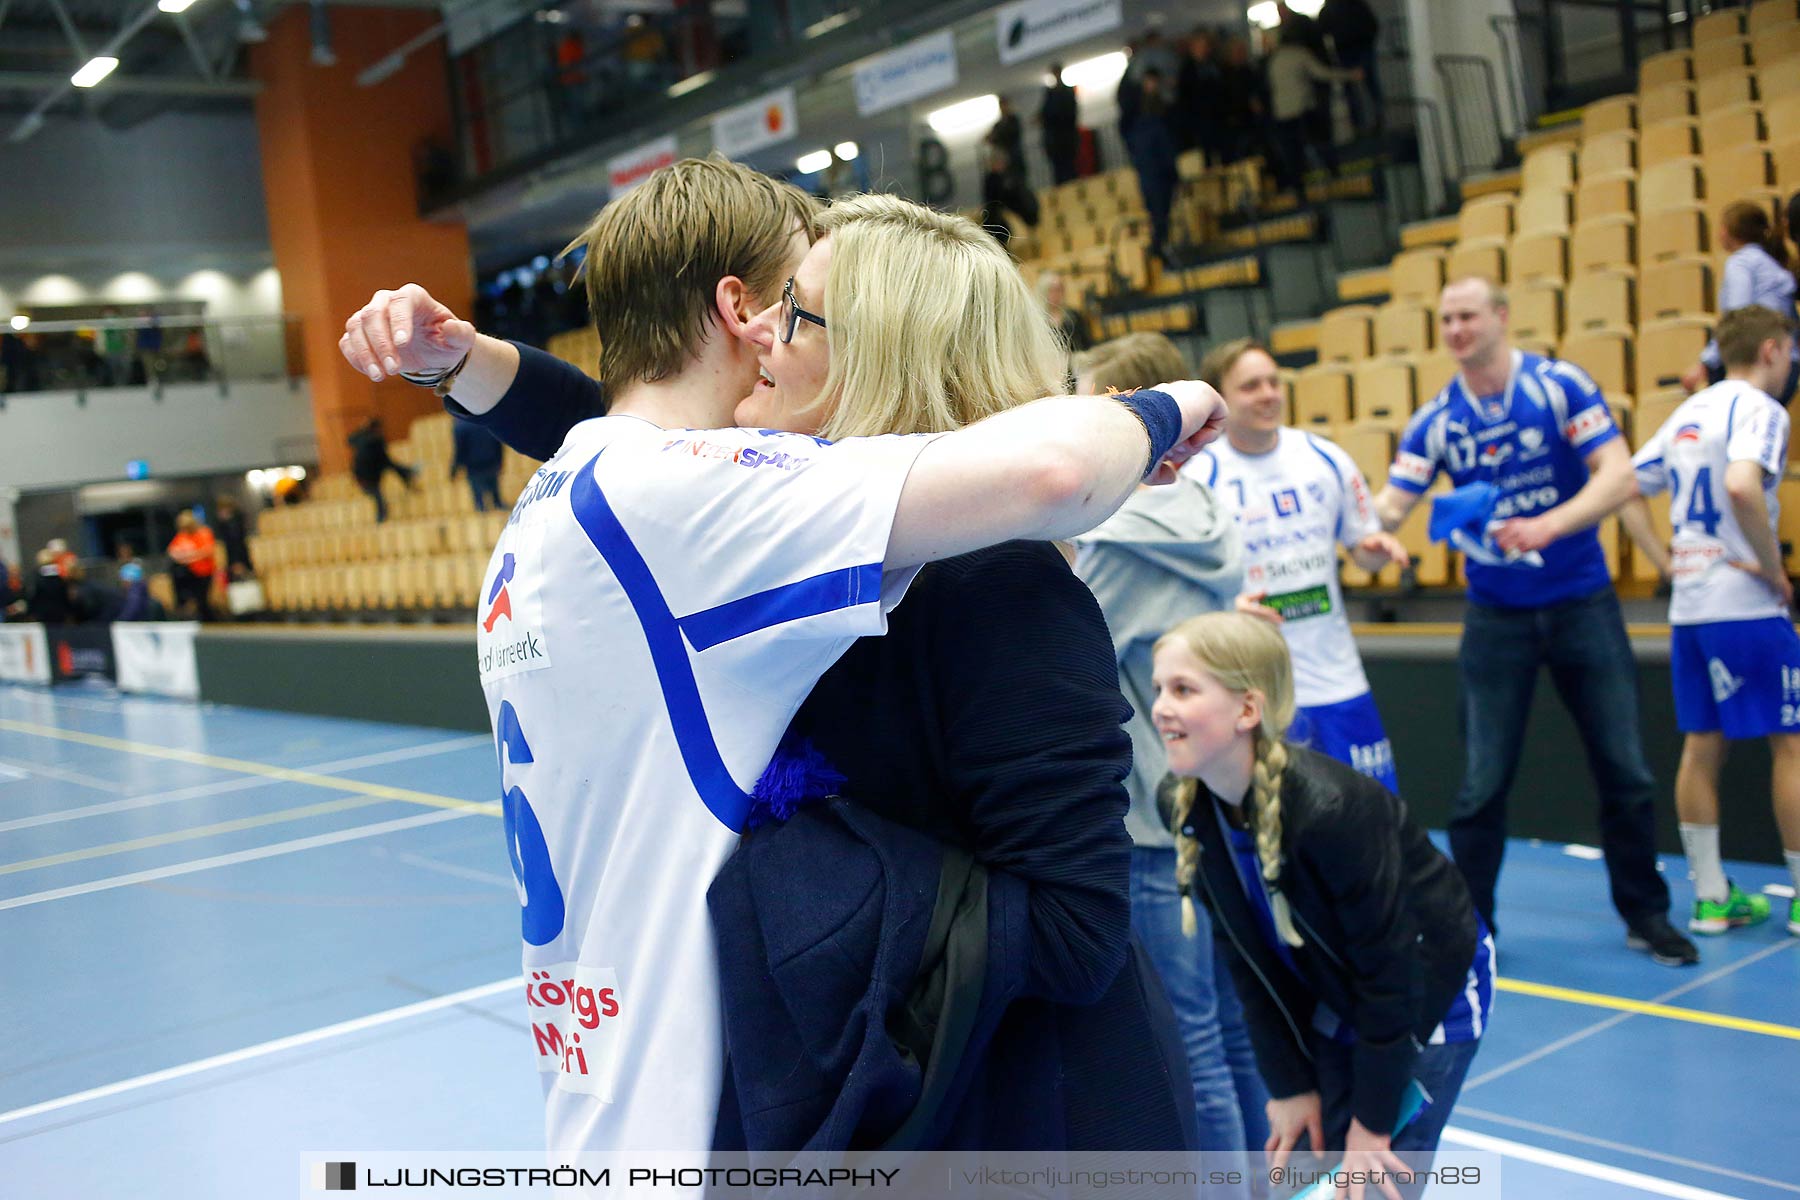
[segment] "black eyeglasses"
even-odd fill
[[[823,329],[827,327],[824,317],[806,310],[799,305],[795,297],[793,280],[791,276],[785,283],[783,293],[783,318],[781,339],[784,344],[790,343],[796,331],[798,322],[803,319]]]

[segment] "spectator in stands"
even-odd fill
[[[1545,665],[1582,738],[1598,793],[1600,834],[1615,907],[1628,928],[1627,944],[1671,966],[1697,963],[1698,951],[1668,920],[1670,895],[1656,865],[1654,781],[1644,755],[1638,720],[1637,669],[1595,526],[1635,492],[1629,453],[1600,390],[1580,367],[1511,347],[1505,294],[1489,280],[1462,277],[1444,287],[1439,302],[1440,341],[1457,360],[1462,372],[1410,420],[1376,507],[1387,530],[1398,529],[1440,472],[1491,501],[1490,534],[1462,545],[1469,592],[1459,662],[1464,701],[1465,773],[1448,823],[1452,851],[1488,928],[1496,931],[1495,892],[1505,848],[1507,796],[1516,773],[1539,667]]]
[[[1171,80],[1152,66],[1135,75],[1128,71],[1120,86],[1121,126],[1132,163],[1150,224],[1148,254],[1171,266],[1168,244],[1173,200],[1178,181],[1175,115],[1168,90]],[[1127,97],[1131,98],[1129,124],[1124,119]]]
[[[1039,202],[1027,179],[1021,122],[1009,100],[1002,96],[998,101],[1000,116],[984,139],[983,207],[981,221],[1003,245],[1008,245],[1013,232],[1003,216],[1008,211],[1014,213],[1029,227],[1035,228],[1040,220]]]
[[[247,578],[254,573],[248,550],[246,523],[235,495],[224,493],[216,497],[213,530],[223,557],[220,572],[228,582]]]
[[[1680,834],[1696,892],[1688,929],[1713,936],[1767,919],[1771,902],[1759,892],[1746,893],[1727,878],[1721,858],[1719,779],[1731,740],[1767,738],[1773,762],[1772,794],[1787,865],[1800,889],[1800,730],[1794,716],[1794,678],[1800,675],[1800,646],[1791,613],[1794,590],[1781,556],[1777,489],[1787,464],[1789,416],[1772,398],[1791,373],[1792,319],[1760,305],[1746,305],[1720,318],[1718,344],[1727,379],[1684,402],[1634,456],[1639,486],[1645,494],[1670,492],[1676,565],[1670,606],[1672,679],[1677,722],[1686,737],[1675,785]],[[1788,931],[1800,935],[1799,891],[1789,905]],[[1668,557],[1662,546],[1647,545],[1653,559]]]
[[[1077,160],[1080,139],[1078,105],[1076,90],[1061,80],[1062,62],[1052,62],[1047,72],[1037,121],[1040,127],[1044,152],[1050,164],[1053,182],[1058,185],[1072,181],[1077,177]]]
[[[1378,129],[1383,123],[1383,102],[1378,75],[1377,52],[1380,23],[1367,0],[1325,0],[1317,18],[1318,30],[1331,42],[1338,66],[1360,73],[1360,87],[1352,85],[1345,89],[1352,121],[1361,134]]]
[[[134,381],[139,378],[146,382],[154,383],[160,379],[165,366],[163,358],[164,332],[156,315],[152,314],[147,325],[138,330],[136,339],[137,363],[141,376],[134,376]]]
[[[1784,237],[1764,206],[1746,200],[1730,203],[1723,212],[1718,232],[1719,246],[1728,253],[1719,290],[1717,307],[1720,317],[1742,307],[1759,304],[1793,321],[1796,317],[1796,282]],[[1684,388],[1691,393],[1726,377],[1716,337],[1704,348],[1700,360],[1681,377]],[[1791,400],[1800,384],[1800,348],[1794,348],[1791,374],[1773,394],[1783,406]]]
[[[37,555],[37,567],[27,604],[27,620],[47,625],[77,624],[87,616],[82,594],[77,584],[73,567],[60,562],[57,552],[47,547]]]
[[[1357,70],[1342,70],[1325,67],[1308,42],[1303,27],[1282,24],[1279,45],[1269,57],[1267,66],[1273,133],[1278,150],[1277,182],[1284,189],[1302,190],[1309,149],[1335,178],[1339,172],[1337,153],[1328,125],[1322,137],[1313,115],[1319,102],[1313,85],[1355,81],[1361,77]]]
[[[1181,150],[1199,149],[1207,166],[1223,162],[1227,139],[1221,115],[1226,103],[1222,70],[1216,59],[1214,37],[1206,28],[1198,28],[1187,38],[1176,82],[1175,110]]]
[[[1117,514],[1079,540],[1075,569],[1099,603],[1111,635],[1121,686],[1134,712],[1127,726],[1133,748],[1126,827],[1132,838],[1131,923],[1167,989],[1185,1049],[1203,1151],[1231,1154],[1262,1146],[1268,1138],[1267,1099],[1224,957],[1215,952],[1210,922],[1202,912],[1192,936],[1184,936],[1173,839],[1157,810],[1157,786],[1166,769],[1166,753],[1153,720],[1152,649],[1167,628],[1185,617],[1230,607],[1242,583],[1242,546],[1231,514],[1190,470],[1173,488],[1140,488]],[[1151,386],[1161,379],[1192,373],[1181,352],[1165,334],[1139,332],[1105,342],[1076,358],[1077,392],[1088,395]],[[1207,1195],[1227,1196],[1225,1189],[1207,1189]]]
[[[37,354],[24,335],[17,333],[0,334],[0,393],[17,393],[38,391],[42,387]]]
[[[125,387],[131,383],[135,358],[135,339],[133,331],[118,324],[123,320],[118,309],[109,307],[103,311],[107,324],[99,333],[99,348],[108,368],[108,380],[111,387]]]
[[[410,489],[413,485],[414,473],[412,468],[395,462],[390,456],[388,446],[379,416],[371,416],[365,424],[349,436],[349,444],[352,451],[352,474],[361,489],[375,501],[377,523],[385,522],[388,509],[381,490],[381,482],[388,471],[396,472]]]
[[[112,619],[119,621],[143,621],[157,619],[154,611],[156,604],[149,591],[145,567],[132,544],[122,540],[115,547],[119,586],[119,595]]]
[[[1067,307],[1067,281],[1060,273],[1046,270],[1039,275],[1037,283],[1039,294],[1052,325],[1056,328],[1071,351],[1079,352],[1089,349],[1094,343],[1086,320],[1080,309]]]
[[[193,510],[184,508],[176,516],[177,531],[166,550],[171,561],[171,579],[176,599],[178,615],[183,619],[212,620],[210,595],[217,568],[217,544],[213,531],[198,520]]]
[[[499,479],[502,463],[503,445],[485,429],[468,421],[453,418],[453,456],[449,477],[453,481],[459,472],[466,472],[476,512],[486,512],[490,503],[497,510],[505,508],[499,493]]]
[[[1266,79],[1251,61],[1248,39],[1235,34],[1226,40],[1220,68],[1222,105],[1218,117],[1223,163],[1230,164],[1263,153],[1263,119],[1267,112]]]

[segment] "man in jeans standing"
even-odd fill
[[[1696,964],[1698,951],[1667,919],[1670,893],[1656,867],[1653,780],[1641,745],[1635,661],[1594,526],[1636,493],[1628,449],[1596,384],[1576,366],[1511,347],[1505,294],[1489,280],[1464,277],[1445,286],[1439,304],[1441,341],[1459,362],[1460,374],[1410,421],[1376,507],[1387,529],[1399,527],[1441,470],[1473,501],[1492,502],[1483,538],[1462,543],[1469,590],[1460,664],[1466,770],[1450,821],[1451,851],[1489,928],[1495,930],[1495,890],[1505,847],[1506,799],[1517,768],[1539,666],[1548,665],[1555,688],[1578,725],[1600,799],[1599,825],[1613,902],[1628,927],[1627,944],[1670,966]]]

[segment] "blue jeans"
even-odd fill
[[[1179,1025],[1192,1077],[1202,1150],[1212,1152],[1256,1152],[1240,1166],[1252,1180],[1262,1178],[1253,1170],[1268,1136],[1267,1092],[1258,1073],[1243,1016],[1225,961],[1215,954],[1209,915],[1203,906],[1195,905],[1200,928],[1192,939],[1182,935],[1180,895],[1175,880],[1175,850],[1149,847],[1133,847],[1131,889],[1132,927],[1160,974]],[[1207,1189],[1207,1197],[1231,1197],[1229,1192]],[[1221,1160],[1220,1170],[1232,1169]]]
[[[1495,931],[1495,890],[1505,847],[1507,795],[1515,775],[1540,664],[1548,666],[1554,686],[1578,729],[1599,794],[1599,826],[1614,906],[1628,924],[1669,910],[1669,891],[1656,867],[1654,782],[1641,745],[1636,667],[1616,596],[1610,587],[1591,595],[1537,609],[1504,609],[1469,603],[1460,651],[1465,774],[1448,823],[1452,854],[1488,927]]]
[[[1407,1167],[1420,1173],[1429,1167],[1426,1157],[1434,1153],[1480,1043],[1476,1040],[1424,1046],[1414,1065],[1413,1075],[1432,1100],[1392,1141],[1391,1149],[1407,1154]],[[1327,1144],[1335,1154],[1342,1151],[1352,1117],[1352,1062],[1355,1046],[1337,1042],[1315,1033],[1311,1039],[1320,1088],[1322,1119]],[[1424,1192],[1424,1183],[1413,1186],[1400,1185],[1401,1194],[1410,1200]]]
[[[501,510],[505,508],[499,493],[499,467],[489,469],[467,469],[467,475],[474,505],[477,512],[487,512],[490,500],[494,510]]]

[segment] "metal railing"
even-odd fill
[[[1521,130],[1529,129],[1550,107],[1551,77],[1544,22],[1534,15],[1526,14],[1493,15],[1490,20],[1500,46],[1506,79],[1506,89],[1517,127]]]
[[[1470,55],[1444,54],[1436,56],[1434,63],[1449,106],[1449,127],[1455,143],[1461,175],[1497,169],[1510,164],[1516,156],[1508,141],[1503,123],[1503,108],[1493,63],[1486,58]]]
[[[81,402],[91,390],[148,388],[157,396],[167,384],[211,383],[226,397],[233,382],[285,381],[293,389],[306,374],[298,317],[286,315],[214,319],[196,315],[174,315],[149,318],[78,319],[15,319],[11,326],[0,325],[0,404],[9,395],[45,392],[74,392]]]

